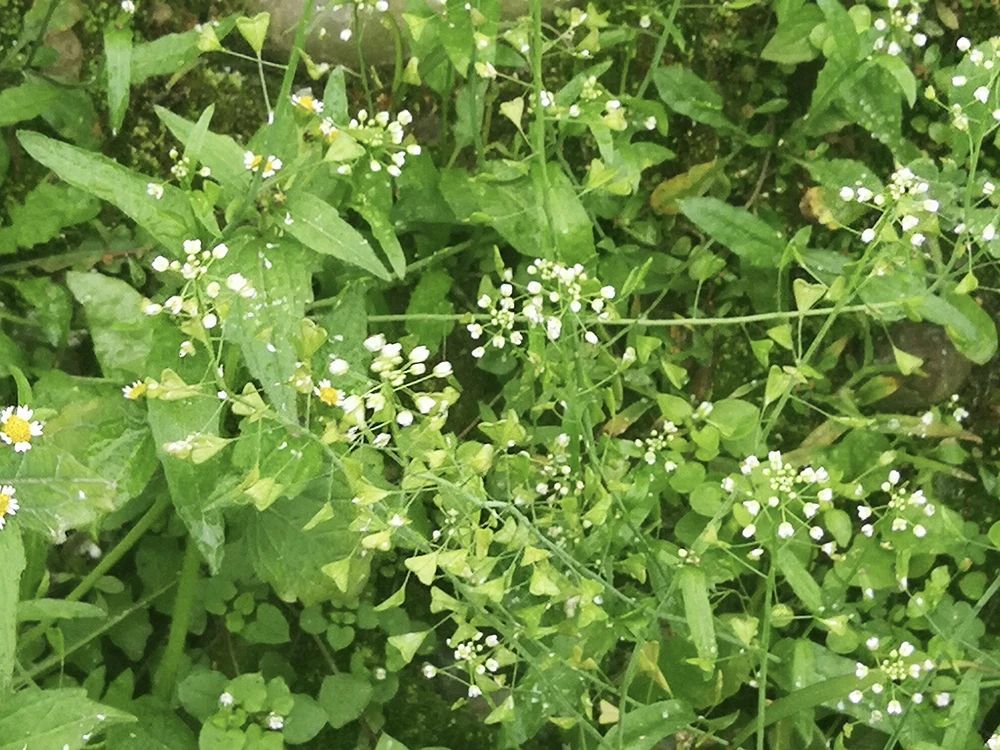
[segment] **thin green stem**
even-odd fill
[[[763,606],[761,629],[760,665],[757,678],[758,682],[758,693],[756,723],[756,744],[757,750],[765,750],[765,738],[767,695],[768,656],[770,640],[770,625],[772,601],[775,587],[775,565],[773,559],[769,563],[766,585],[765,598]]]
[[[163,700],[169,700],[174,688],[177,674],[184,651],[185,640],[191,620],[201,559],[195,541],[188,538],[175,600],[167,643],[163,656],[154,678],[154,694]]]
[[[163,493],[121,539],[107,552],[98,564],[63,598],[67,601],[79,601],[112,568],[124,557],[157,521],[170,504],[169,494]],[[18,640],[18,649],[22,648],[40,638],[52,624],[51,619],[39,623]]]
[[[548,162],[546,150],[546,134],[545,107],[542,100],[544,88],[542,61],[544,50],[544,39],[542,31],[542,0],[532,0],[531,6],[532,24],[531,58],[534,102],[534,122],[533,145],[534,155],[538,162],[538,169],[535,184],[546,221],[546,231],[542,240],[544,248],[551,249],[554,244],[549,195]]]

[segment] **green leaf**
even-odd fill
[[[359,267],[386,281],[392,277],[380,261],[365,238],[340,217],[336,209],[318,197],[307,192],[297,191],[289,195],[287,208],[293,220],[292,224],[286,227],[286,232],[314,251],[335,257],[345,262]]]
[[[970,738],[975,734],[980,704],[980,686],[982,679],[982,673],[977,670],[966,670],[954,696],[954,701],[949,712],[949,724],[942,741],[942,747],[949,748],[959,748],[968,747]]]
[[[37,161],[51,169],[66,182],[116,206],[176,255],[180,253],[183,241],[197,235],[196,223],[183,191],[171,185],[164,185],[164,194],[161,200],[157,200],[147,194],[147,185],[155,180],[123,167],[110,159],[30,131],[18,131],[17,136],[25,150]]]
[[[684,605],[685,614],[691,639],[699,656],[699,660],[703,662],[700,666],[707,671],[711,672],[718,653],[711,603],[709,599],[707,584],[704,572],[698,568],[687,566],[679,572],[679,585]]]
[[[130,27],[124,28],[109,28],[104,35],[107,82],[107,97],[110,123],[113,134],[117,134],[122,124],[128,107],[131,78],[132,32]]]
[[[809,611],[815,614],[822,614],[825,608],[823,602],[822,591],[806,567],[796,554],[786,545],[778,549],[776,556],[776,564],[782,576]]]
[[[299,332],[306,306],[312,299],[311,276],[313,258],[297,243],[284,241],[267,248],[261,241],[251,240],[232,243],[225,268],[231,271],[240,270],[256,291],[256,296],[249,299],[235,296],[229,313],[223,321],[224,337],[239,346],[250,371],[262,384],[272,406],[284,417],[294,420],[297,416],[297,392],[292,383],[296,368],[297,354],[293,344]]]
[[[278,644],[287,643],[290,639],[288,623],[281,611],[273,605],[265,602],[258,606],[253,620],[249,622],[241,632],[241,636],[249,643],[258,644]]]
[[[851,17],[838,0],[817,0],[817,4],[824,14],[828,28],[833,40],[836,54],[848,62],[853,62],[858,58],[860,47],[858,35]]]
[[[270,22],[270,14],[267,12],[262,12],[252,17],[241,17],[236,20],[236,26],[239,32],[258,56],[260,55],[266,38],[268,29]]]
[[[160,462],[164,470],[174,507],[214,574],[221,564],[224,524],[220,511],[207,509],[207,501],[216,489],[224,463],[221,455],[197,466],[186,460],[169,455],[163,446],[200,434],[219,435],[219,401],[213,395],[206,393],[200,396],[176,400],[148,399],[147,416],[156,445]]]
[[[43,82],[33,81],[0,90],[0,127],[6,126],[33,119],[44,113],[59,98],[59,89]]]
[[[285,743],[293,745],[306,743],[313,739],[327,724],[327,714],[315,699],[305,694],[294,694],[294,706],[285,721],[282,737]]]
[[[56,238],[67,227],[86,222],[96,217],[100,210],[100,202],[86,192],[68,185],[43,182],[26,195],[23,203],[9,206],[10,226],[0,227],[0,254],[15,252],[17,248],[31,248]]]
[[[608,732],[599,746],[600,750],[651,750],[659,745],[661,741],[693,723],[696,719],[694,712],[685,702],[674,700],[668,700],[649,704],[630,711],[621,716],[618,723]]]
[[[916,101],[917,89],[917,82],[916,78],[908,65],[898,57],[890,55],[878,55],[875,60],[890,73],[895,80],[901,92],[905,97],[910,107],[913,107]]]
[[[244,168],[243,157],[245,149],[229,136],[221,135],[207,131],[197,137],[195,123],[185,119],[158,105],[155,109],[157,115],[177,139],[186,146],[186,155],[210,168],[213,178],[219,182],[227,192],[227,195],[246,192],[251,182],[251,174]]]
[[[916,310],[924,319],[944,327],[949,337],[959,351],[970,360],[981,365],[987,363],[996,354],[998,342],[996,325],[992,317],[977,304],[974,299],[966,295],[951,294],[946,297],[926,295],[915,305]]]
[[[154,318],[143,313],[142,308],[143,298],[128,284],[120,280],[96,273],[69,272],[66,278],[68,288],[84,308],[96,356],[106,377],[126,381],[148,374],[148,365],[153,349],[157,326]]]
[[[26,564],[25,554],[19,526],[15,523],[8,522],[6,526],[0,530],[0,560],[4,561],[0,574],[0,695],[6,695],[12,680],[16,656],[17,624],[20,607],[18,603],[20,579]]]
[[[773,268],[780,264],[787,244],[780,234],[761,219],[744,210],[727,204],[714,198],[690,198],[681,202],[681,209],[685,216],[709,236],[728,248],[751,265]]]
[[[659,68],[654,75],[654,80],[661,99],[673,110],[696,121],[730,132],[740,131],[723,113],[723,98],[712,86],[690,70],[680,65],[672,65]]]
[[[107,614],[103,609],[95,605],[83,602],[44,598],[21,601],[17,609],[17,618],[18,622],[33,621],[71,619],[106,618]]]
[[[143,696],[138,699],[116,707],[126,710],[137,717],[138,722],[114,726],[108,730],[105,747],[109,750],[196,750],[197,742],[194,735],[182,719],[178,715],[151,696]],[[216,706],[218,693],[213,696]]]
[[[335,729],[340,729],[361,716],[372,697],[374,691],[371,685],[366,679],[347,673],[328,675],[323,681],[318,698],[320,705],[325,709],[330,725]]]
[[[337,67],[329,73],[323,96],[324,108],[324,113],[336,123],[346,123],[349,119],[349,112],[344,69],[341,65]]]
[[[815,5],[807,4],[798,8],[781,19],[773,35],[761,52],[761,59],[784,64],[796,64],[813,60],[818,54],[818,50],[809,42],[809,35],[816,26],[823,22],[824,17],[822,11]]]
[[[893,347],[893,353],[896,364],[902,374],[907,376],[912,374],[918,370],[923,364],[923,360],[919,357],[908,353],[894,346]]]
[[[60,748],[64,750],[81,750],[87,743],[83,736],[117,725],[135,721],[134,717],[126,713],[91,701],[84,690],[79,688],[42,690],[30,688],[6,697],[0,705],[0,750],[14,750]]]
[[[407,664],[412,661],[417,651],[424,641],[430,631],[422,631],[418,632],[411,632],[389,636],[388,643],[398,650],[403,658],[403,663]]]
[[[244,540],[248,557],[257,575],[272,586],[281,599],[288,601],[300,600],[307,606],[345,595],[355,597],[364,587],[368,579],[369,559],[352,557],[359,536],[348,528],[354,516],[353,507],[346,498],[336,501],[336,515],[308,531],[301,530],[325,503],[325,487],[316,486],[292,499],[280,499],[263,512],[249,510]],[[343,589],[323,570],[329,563],[345,560],[344,575],[340,582],[348,584]]]
[[[419,341],[434,350],[438,349],[457,324],[457,321],[423,321],[418,318],[423,314],[453,314],[455,309],[450,297],[454,279],[444,270],[431,270],[420,274],[417,282],[412,290],[406,312],[408,316],[416,316],[407,320],[405,324],[407,331],[417,337]]]
[[[135,44],[132,50],[130,72],[131,84],[138,86],[153,77],[175,73],[195,62],[202,52],[198,45],[200,34],[196,31],[163,35],[151,41]],[[218,28],[216,34],[221,35]]]

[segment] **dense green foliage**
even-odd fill
[[[313,748],[844,749],[965,750],[1000,747],[998,437],[996,293],[1000,288],[1000,12],[991,0],[775,0],[599,2],[505,14],[500,0],[351,0],[346,26],[323,31],[356,46],[357,60],[342,66],[309,54],[313,2],[282,53],[269,17],[232,2],[0,0],[0,389],[0,705],[0,750]],[[391,31],[393,63],[365,65],[365,29]]]

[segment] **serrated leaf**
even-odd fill
[[[345,221],[333,207],[318,197],[307,192],[297,191],[288,197],[287,208],[293,220],[286,228],[287,232],[307,247],[319,253],[335,257],[347,263],[361,268],[383,280],[388,280],[392,277],[383,265],[366,239]]]
[[[105,157],[30,131],[18,131],[17,136],[23,147],[34,159],[50,169],[66,182],[114,205],[147,231],[174,254],[179,254],[184,240],[197,236],[197,225],[183,191],[171,185],[164,185],[163,199],[157,200],[147,194],[147,184],[158,181],[128,169]]]
[[[727,204],[714,198],[689,198],[681,202],[681,212],[712,239],[721,243],[751,265],[773,268],[781,263],[787,241],[764,221],[744,210]]]
[[[32,687],[7,697],[0,706],[0,750],[15,750],[53,748],[65,750],[81,750],[87,743],[84,736],[115,725],[135,721],[134,717],[126,713],[97,703],[87,698],[86,691],[78,688],[41,690]]]

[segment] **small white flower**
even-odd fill
[[[164,187],[160,184],[151,182],[147,183],[146,190],[147,194],[157,200],[161,200],[164,195]]]
[[[431,373],[438,378],[445,378],[450,376],[453,371],[451,363],[447,361],[443,361],[434,366]]]
[[[928,39],[927,35],[921,32],[917,32],[912,38],[913,44],[919,48],[923,47],[927,44]]]
[[[168,270],[170,262],[164,255],[159,255],[154,258],[151,265],[154,271],[161,273]]]
[[[134,14],[136,10],[136,6],[133,0],[122,0],[120,6],[122,10],[126,13],[130,15]]]
[[[957,88],[965,86],[967,82],[966,76],[962,75],[954,75],[951,80],[952,85]]]
[[[202,248],[202,242],[198,239],[192,239],[183,241],[183,250],[189,255],[193,255],[201,252]]]
[[[414,418],[413,413],[407,410],[403,410],[398,413],[396,417],[396,422],[402,427],[407,427],[413,424]]]
[[[931,213],[936,213],[939,209],[939,201],[932,199],[928,199],[923,202],[923,208],[927,211]]]
[[[607,300],[611,300],[615,298],[616,294],[616,291],[614,287],[610,285],[606,285],[601,288],[600,293],[603,298]]]
[[[919,224],[919,219],[916,217],[911,215],[907,215],[902,217],[901,224],[903,231],[909,231],[915,227]]]
[[[732,477],[727,476],[723,479],[721,483],[721,487],[725,492],[730,493],[734,491],[735,487],[735,482]]]
[[[7,406],[0,414],[0,440],[7,444],[12,446],[16,453],[24,453],[32,448],[32,438],[41,436],[43,432],[43,424],[33,419],[34,411],[26,406]]]
[[[384,334],[375,334],[365,339],[363,343],[364,347],[370,352],[374,352],[379,351],[386,346],[386,339]]]
[[[429,414],[435,407],[437,403],[436,398],[423,394],[416,397],[415,404],[418,410],[422,414]]]
[[[981,86],[976,89],[973,94],[974,98],[983,104],[986,104],[988,101],[990,92],[989,88],[985,86]]]
[[[866,228],[861,234],[861,240],[866,243],[872,242],[875,238],[876,234],[874,228]]]
[[[851,703],[856,704],[860,703],[863,698],[863,693],[859,690],[854,690],[847,696]]]
[[[430,354],[428,347],[422,345],[416,347],[410,351],[408,358],[410,362],[415,362],[420,363],[424,362],[429,358]]]
[[[756,527],[754,524],[750,524],[742,529],[741,534],[744,538],[748,539],[753,537],[756,533]]]
[[[178,355],[181,359],[189,356],[193,356],[196,352],[194,344],[189,339],[181,342]]]
[[[897,699],[893,699],[888,702],[886,709],[886,712],[891,715],[898,715],[902,714],[903,710],[901,703]]]
[[[350,368],[349,364],[345,359],[335,357],[329,362],[328,370],[331,375],[338,376],[346,374]]]
[[[213,313],[208,313],[203,316],[202,320],[202,324],[205,329],[208,330],[214,329],[218,323],[218,317]]]
[[[996,236],[996,228],[994,224],[989,224],[983,229],[982,235],[983,241],[992,241]]]
[[[212,256],[216,259],[221,259],[225,258],[229,251],[228,246],[224,243],[218,243],[212,250]]]
[[[855,192],[850,186],[845,186],[840,189],[839,194],[840,199],[846,202],[854,200],[855,196]]]
[[[958,39],[956,43],[957,48],[961,51],[964,52],[968,51],[971,47],[971,42],[968,38],[963,36]]]
[[[281,731],[284,726],[284,718],[276,713],[272,712],[267,716],[267,726],[269,730],[276,731]]]
[[[788,539],[794,535],[794,527],[789,521],[784,521],[779,524],[777,531],[778,536],[783,539]]]
[[[860,662],[856,662],[855,671],[855,676],[859,679],[863,679],[868,676],[869,671],[867,666]]]
[[[470,685],[467,692],[469,698],[476,698],[482,696],[482,691],[478,686],[474,685]]]
[[[923,538],[926,536],[927,532],[926,528],[920,524],[916,524],[912,530],[913,534],[918,538]]]
[[[950,693],[946,692],[936,693],[933,699],[934,702],[937,707],[946,707],[950,704],[951,698]]]

